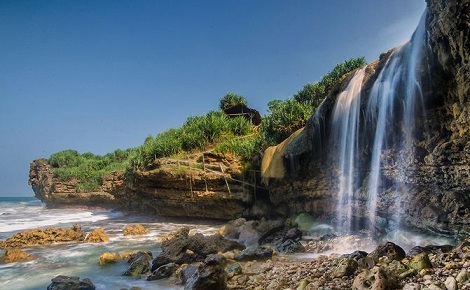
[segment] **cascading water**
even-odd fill
[[[356,186],[355,182],[356,180],[355,174],[357,162],[358,143],[357,141],[359,126],[362,84],[364,77],[364,68],[357,71],[349,83],[347,88],[339,95],[334,108],[333,115],[333,139],[338,141],[337,145],[339,156],[339,188],[337,208],[337,228],[342,229],[350,229],[352,219],[354,194]]]
[[[378,220],[379,193],[383,190],[384,178],[383,168],[392,166],[399,176],[404,176],[409,168],[413,156],[398,156],[411,153],[413,148],[414,132],[416,125],[416,114],[423,111],[423,98],[421,88],[421,75],[418,71],[422,66],[423,53],[426,49],[425,44],[425,27],[426,11],[410,42],[396,49],[389,57],[372,86],[370,92],[367,96],[362,90],[365,69],[358,70],[346,89],[338,96],[333,111],[331,132],[338,171],[336,182],[338,186],[338,198],[336,220],[337,230],[344,233],[351,232],[355,211],[360,211],[361,198],[366,199],[365,203],[366,211],[363,215],[368,221],[368,225],[360,226],[373,230],[377,226]],[[389,164],[384,158],[384,152],[395,152],[397,156],[393,158],[393,164]],[[361,134],[369,134],[364,142],[359,142]],[[368,168],[368,178],[360,172]],[[361,93],[363,98],[368,98],[361,107]],[[359,191],[366,192],[367,199],[363,195],[359,197]],[[395,199],[396,207],[401,201],[399,197]],[[399,220],[397,216],[393,223],[397,224]],[[395,190],[399,187],[397,182]]]

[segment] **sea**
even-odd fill
[[[0,197],[0,240],[4,240],[20,231],[37,228],[57,227],[68,228],[75,224],[80,224],[84,231],[89,232],[95,228],[102,227],[110,238],[110,242],[97,244],[83,243],[70,243],[27,247],[22,249],[38,257],[32,261],[17,263],[0,264],[0,290],[30,290],[45,289],[51,283],[51,279],[59,275],[74,276],[91,279],[97,289],[130,289],[135,286],[142,290],[151,289],[182,289],[182,287],[168,284],[166,280],[146,281],[145,277],[137,278],[121,276],[128,266],[126,261],[104,266],[98,264],[100,254],[107,252],[117,252],[137,250],[151,251],[155,257],[160,252],[159,239],[182,227],[189,227],[192,231],[207,234],[213,234],[221,227],[220,222],[209,220],[174,219],[151,216],[126,214],[122,212],[97,208],[74,207],[60,208],[48,208],[34,197]],[[124,225],[141,224],[149,230],[148,234],[141,236],[124,236],[122,232]]]

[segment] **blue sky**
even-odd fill
[[[32,196],[33,192],[27,184],[30,161],[66,149],[102,154],[141,145],[146,137],[182,124],[188,116],[203,114],[217,108],[220,97],[231,91],[245,96],[250,105],[264,114],[269,100],[289,98],[307,83],[316,81],[337,64],[348,58],[364,56],[369,62],[375,60],[381,53],[406,41],[414,30],[425,7],[424,0],[354,1],[335,0],[327,1],[274,0],[142,1],[34,1],[0,0],[0,196]]]

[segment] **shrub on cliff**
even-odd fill
[[[223,112],[216,112],[212,111],[204,115],[189,117],[182,127],[171,129],[160,134],[154,138],[150,136],[145,140],[144,144],[136,148],[130,162],[130,170],[145,169],[150,169],[156,158],[169,157],[182,152],[190,152],[194,150],[203,150],[209,145],[231,139],[235,136],[244,136],[250,134],[253,130],[252,123],[242,117],[232,118],[227,117]]]
[[[345,74],[366,64],[365,57],[349,59],[335,66],[333,70],[324,75],[320,81],[316,83],[306,85],[291,98],[284,100],[275,100],[268,103],[268,113],[264,118],[261,128],[260,138],[258,140],[258,145],[262,151],[267,147],[281,142],[297,130],[305,126],[306,122],[313,114],[317,108],[333,88],[341,79]]]
[[[243,96],[232,93],[229,93],[225,95],[220,99],[219,108],[222,110],[224,110],[233,106],[242,104],[243,105],[247,106],[247,102],[245,98]]]
[[[306,85],[298,92],[294,95],[294,99],[298,102],[303,103],[307,103],[311,105],[315,108],[318,107],[323,100],[328,94],[331,90],[338,82],[343,75],[367,64],[367,63],[364,57],[359,58],[354,58],[348,59],[341,63],[336,65],[333,70],[324,75],[321,80],[315,83],[310,83]]]
[[[133,149],[121,150],[119,149],[102,156],[96,155],[88,152],[81,154],[74,150],[66,150],[60,151],[51,155],[48,161],[53,168],[53,174],[61,181],[77,180],[77,185],[76,187],[78,192],[88,192],[98,189],[101,184],[101,176],[117,170],[125,170],[130,156]]]

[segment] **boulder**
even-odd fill
[[[260,246],[252,246],[247,248],[241,252],[235,255],[234,258],[237,261],[242,261],[261,260],[266,260],[272,257],[273,251],[272,249],[266,247]]]
[[[139,251],[136,251],[132,252],[122,252],[118,253],[112,252],[106,252],[99,256],[99,264],[102,266],[107,264],[111,264],[122,260],[129,260],[132,254],[133,254]]]
[[[31,254],[25,252],[20,249],[16,248],[10,248],[5,250],[4,256],[0,257],[0,261],[2,261],[6,263],[21,262],[31,260],[35,258],[35,256]]]
[[[357,275],[353,282],[352,289],[355,290],[389,290],[396,289],[397,285],[397,281],[387,275],[385,271],[381,268],[376,266],[370,270],[366,269]]]
[[[138,276],[142,274],[144,274],[150,271],[150,261],[152,260],[152,256],[151,252],[146,252],[140,251],[136,253],[131,255],[130,259],[128,260],[129,266],[123,274],[125,276]]]
[[[131,235],[143,235],[148,233],[148,231],[145,227],[140,224],[135,224],[137,225],[126,225],[123,230],[123,234],[124,236]]]
[[[332,272],[332,276],[336,278],[340,278],[345,276],[349,276],[353,275],[358,268],[358,264],[356,260],[352,258],[343,258],[336,262],[337,263],[335,267]]]
[[[226,271],[229,278],[233,277],[233,276],[242,274],[243,270],[240,264],[239,263],[235,263],[230,265],[224,270]]]
[[[245,219],[238,219],[228,223],[221,229],[220,233],[226,237],[232,239],[237,239],[239,243],[246,246],[255,245],[261,244],[265,238],[283,229],[284,227],[284,220],[264,220],[266,219],[246,221]]]
[[[304,252],[305,250],[304,246],[302,245],[300,241],[296,241],[289,239],[288,239],[280,243],[276,243],[273,245],[278,252],[281,253],[293,253]]]
[[[424,253],[421,253],[414,256],[413,256],[408,265],[408,267],[418,272],[422,270],[423,269],[427,269],[432,268],[432,265],[430,260],[428,254]]]
[[[153,271],[151,275],[147,277],[147,280],[150,281],[166,278],[170,277],[176,270],[178,267],[178,265],[174,263],[170,263],[165,265],[159,267],[159,268],[154,271]]]
[[[209,289],[214,290],[224,290],[228,287],[226,287],[227,274],[224,270],[220,265],[211,265],[205,264],[195,271],[195,272],[187,281],[184,288],[186,290],[205,290]]]
[[[408,253],[408,255],[412,256],[416,255],[420,253],[435,254],[447,253],[453,249],[453,245],[428,245],[423,247],[421,246],[416,246],[411,249]]]
[[[90,279],[86,278],[80,281],[79,277],[71,276],[67,276],[59,275],[51,280],[52,282],[49,286],[48,284],[47,290],[94,290],[95,286],[94,285]]]
[[[91,243],[96,243],[109,242],[109,238],[107,234],[105,232],[103,228],[97,228],[87,235],[84,241],[84,242]]]
[[[387,242],[384,244],[382,244],[378,246],[375,250],[370,253],[369,253],[367,257],[372,259],[374,262],[378,262],[380,257],[388,257],[389,261],[396,260],[402,260],[406,255],[405,251],[399,246],[391,242]]]
[[[170,263],[182,264],[187,263],[189,264],[200,261],[204,261],[208,255],[220,252],[225,252],[236,249],[243,249],[244,247],[235,241],[228,240],[219,234],[215,234],[210,236],[205,236],[199,233],[189,237],[189,228],[183,228],[173,235],[168,239],[163,240],[161,247],[163,251],[152,261],[152,271],[154,271],[163,265]]]

